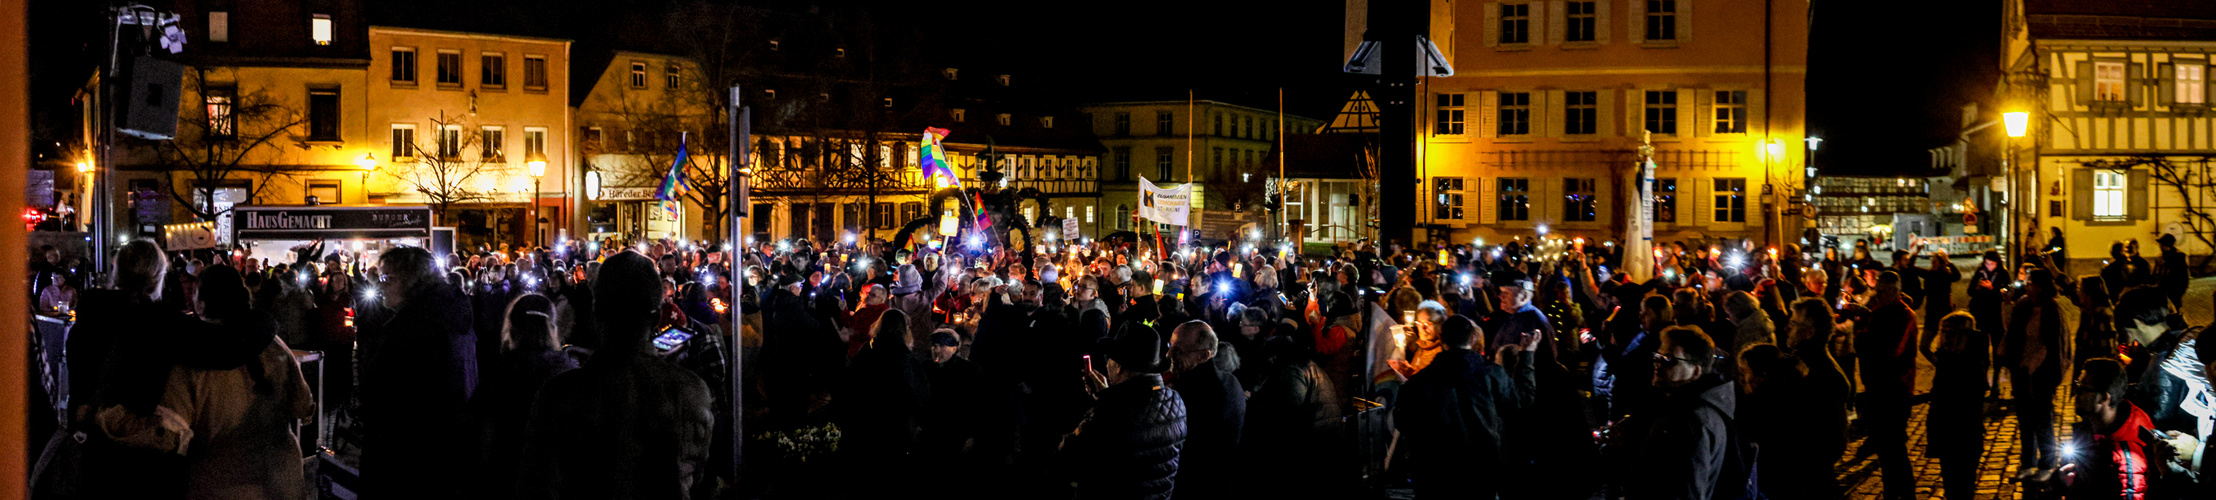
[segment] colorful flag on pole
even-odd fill
[[[986,206],[981,196],[981,193],[972,193],[974,202],[973,206],[976,214],[976,219],[980,228],[990,228],[992,225],[992,221],[989,215],[985,210]]]
[[[686,177],[687,147],[689,133],[683,133],[680,140],[680,144],[673,161],[661,185],[655,193],[655,199],[660,200],[663,208],[670,216],[673,221],[679,218],[678,203],[684,195],[689,194],[690,190]]]
[[[946,160],[942,143],[944,137],[950,134],[948,130],[927,126],[919,151],[921,169],[927,179],[937,178],[944,179],[942,187],[961,187],[959,178],[951,168],[951,163]]]

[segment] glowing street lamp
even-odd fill
[[[534,244],[543,243],[543,227],[540,223],[541,217],[539,202],[541,194],[540,181],[546,173],[547,163],[543,157],[535,156],[526,161],[528,172],[532,178],[533,196],[531,203],[532,222],[534,231]]]
[[[355,160],[355,165],[361,169],[361,188],[362,192],[361,203],[367,203],[370,191],[367,179],[369,174],[378,168],[378,162],[374,157],[374,153],[366,153],[362,158]]]
[[[2029,112],[2016,111],[2003,113],[2003,119],[2008,137],[2015,138],[2021,138],[2027,134]]]

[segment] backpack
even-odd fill
[[[1742,440],[1742,433],[1736,427],[1735,418],[1729,413],[1716,409],[1722,414],[1727,434],[1726,451],[1721,470],[1711,494],[1712,500],[1768,500],[1759,489],[1757,460],[1759,453],[1758,445]]]

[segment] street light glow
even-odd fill
[[[2028,112],[2017,111],[2003,113],[2003,120],[2007,135],[2012,138],[2020,138],[2025,136],[2028,128],[2028,120],[2029,116]]]

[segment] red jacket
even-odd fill
[[[2137,407],[2124,402],[2128,415],[2117,429],[2105,433],[2082,435],[2072,441],[2073,449],[2081,455],[2076,458],[2078,468],[2071,476],[2065,478],[2069,483],[2069,499],[2099,499],[2144,500],[2148,484],[2148,457],[2146,451],[2147,444],[2140,437],[2141,429],[2153,429],[2151,419]]]

